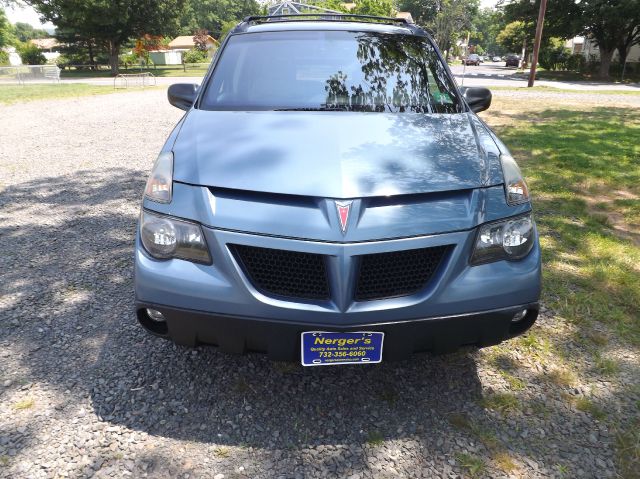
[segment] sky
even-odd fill
[[[54,26],[49,22],[43,24],[40,20],[38,15],[33,8],[25,5],[17,5],[17,4],[12,7],[6,7],[5,11],[8,18],[11,23],[21,22],[30,24],[37,28],[44,28],[48,30],[53,30]]]
[[[44,28],[50,31],[54,30],[54,26],[49,22],[43,25],[40,20],[38,15],[32,7],[24,5],[14,5],[13,7],[9,7],[5,9],[8,18],[11,23],[21,22],[28,23],[38,28]],[[481,7],[494,7],[498,0],[481,0]]]

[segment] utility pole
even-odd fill
[[[528,83],[528,87],[532,87],[534,85],[536,70],[538,59],[543,29],[544,19],[546,11],[547,0],[541,0],[538,19],[536,27],[536,32],[534,46],[533,57],[531,65]]]

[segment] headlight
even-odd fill
[[[523,258],[531,251],[534,239],[534,224],[530,213],[525,215],[498,222],[490,223],[480,226],[477,234],[475,246],[471,259],[471,264],[474,265],[496,261],[504,259],[511,260],[515,260]]]
[[[505,191],[507,203],[510,205],[516,205],[528,202],[530,198],[527,185],[522,176],[520,169],[514,159],[509,155],[504,154],[500,157],[502,165],[505,184]]]
[[[158,157],[155,163],[152,171],[148,179],[145,189],[145,197],[152,201],[162,203],[170,203],[172,199],[173,152],[163,152]]]
[[[140,236],[143,246],[150,255],[157,259],[166,259],[177,258],[200,263],[211,264],[212,260],[201,228],[199,224],[151,213],[143,209],[140,219]]]

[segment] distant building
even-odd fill
[[[169,50],[180,51],[187,51],[192,49],[195,47],[194,36],[179,36],[173,39],[168,45]],[[207,49],[212,52],[219,46],[219,42],[208,34],[206,44],[207,42]]]
[[[149,52],[149,57],[153,64],[158,65],[180,65],[182,62],[182,52],[177,50],[154,50]]]
[[[54,38],[43,38],[39,39],[33,39],[29,40],[29,43],[34,45],[40,49],[45,57],[49,62],[55,61],[60,55],[58,48],[60,47],[60,43]]]
[[[565,48],[569,49],[572,54],[581,54],[588,59],[592,57],[599,60],[600,52],[598,47],[594,41],[588,37],[581,36],[577,36],[565,42]],[[633,63],[640,62],[640,45],[633,45],[627,57],[627,63]],[[612,60],[615,61],[619,60],[619,55],[617,49],[613,56]]]
[[[397,12],[396,14],[396,18],[400,18],[404,19],[409,23],[415,23],[410,12]]]

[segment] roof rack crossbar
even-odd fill
[[[317,13],[293,14],[265,16],[248,16],[243,21],[247,23],[251,22],[286,21],[295,21],[296,18],[303,17],[327,17],[321,19],[324,21],[350,21],[347,19],[366,20],[376,20],[382,23],[396,23],[406,25],[414,25],[405,18],[391,17],[384,17],[369,15],[350,14],[344,13],[319,12]]]

